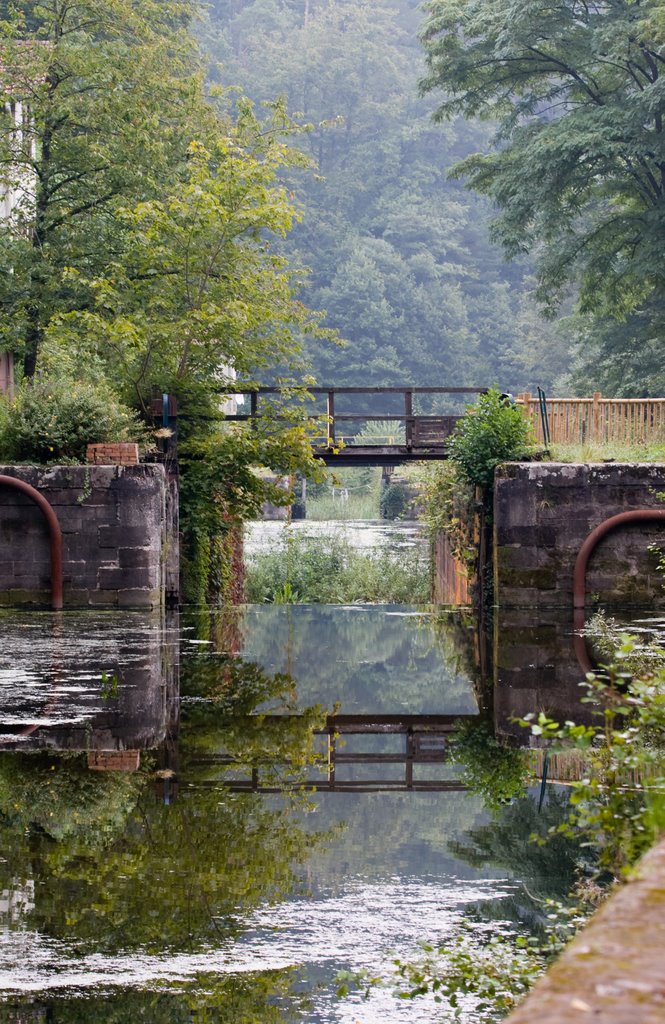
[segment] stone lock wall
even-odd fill
[[[572,608],[573,567],[581,545],[592,530],[609,517],[625,511],[640,509],[665,509],[665,464],[618,464],[513,463],[498,468],[496,476],[494,506],[494,567],[495,601],[501,608],[559,609]],[[602,539],[590,558],[587,575],[587,608],[665,608],[665,592],[656,554],[648,549],[655,545],[665,549],[665,529],[658,523],[622,525]]]
[[[161,465],[95,465],[43,467],[21,466],[0,466],[0,474],[18,478],[38,489],[55,510],[63,533],[64,607],[159,608],[169,596],[177,597],[178,553],[177,493]],[[50,559],[48,530],[42,513],[29,497],[7,486],[0,486],[0,606],[50,606]]]

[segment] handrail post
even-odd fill
[[[252,391],[250,394],[250,424],[252,429],[256,429],[256,422],[258,411],[258,395],[257,391]]]
[[[327,438],[328,442],[326,447],[330,448],[334,448],[336,443],[335,424],[335,415],[334,392],[335,391],[331,390],[327,392],[327,415],[328,419]]]
[[[413,443],[414,422],[413,411],[413,391],[409,389],[404,391],[405,407],[405,439],[407,448],[411,448]]]

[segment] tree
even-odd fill
[[[303,334],[330,336],[296,297],[299,280],[274,247],[274,238],[285,235],[297,217],[292,197],[277,178],[284,166],[306,161],[278,140],[295,129],[276,103],[268,123],[258,124],[249,103],[238,101],[233,117],[215,105],[206,91],[196,43],[188,31],[198,0],[26,0],[3,10],[0,82],[9,100],[0,128],[0,181],[12,203],[11,215],[0,228],[0,346],[23,357],[26,394],[37,369],[64,385],[89,384],[93,372],[151,421],[150,398],[153,387],[179,395],[181,416],[182,524],[186,564],[199,566],[193,592],[204,600],[211,545],[239,519],[256,509],[271,488],[252,471],[255,466],[316,472],[304,430],[272,420],[250,435],[233,435],[221,426],[220,392],[236,372],[250,379],[263,365],[293,378],[299,371],[298,354]]]
[[[318,345],[309,352],[318,379],[341,384],[428,384],[435,380],[471,385],[500,381],[503,389],[517,390],[542,383],[549,387],[565,364],[565,351],[544,380],[542,364],[532,366],[533,337],[523,341],[511,324],[526,320],[538,327],[529,262],[506,264],[498,247],[487,242],[490,203],[448,178],[448,167],[489,142],[491,127],[460,119],[443,130],[432,123],[433,100],[417,97],[417,83],[422,71],[422,53],[417,38],[418,11],[396,0],[357,0],[342,4],[327,0],[277,4],[269,0],[220,1],[213,6],[203,41],[222,65],[211,72],[226,84],[237,82],[258,104],[278,94],[312,126],[296,143],[315,162],[318,174],[292,174],[303,217],[281,247],[293,264],[311,267],[306,296],[314,308],[327,310],[327,320],[350,344],[342,350]]]
[[[3,28],[1,82],[8,100],[0,125],[0,180],[4,191],[14,193],[14,211],[0,233],[0,344],[23,355],[25,375],[33,376],[47,327],[54,315],[91,305],[90,280],[123,251],[128,226],[115,215],[119,206],[155,198],[183,165],[194,125],[209,122],[212,113],[204,104],[195,46],[185,27],[195,9],[194,0],[137,0],[75,0],[71,2],[23,0],[10,6]]]
[[[540,298],[553,310],[574,284],[578,284],[580,309],[595,315],[621,318],[665,293],[665,276],[659,254],[665,217],[665,144],[661,74],[665,70],[658,0],[601,0],[591,3],[567,0],[555,6],[542,2],[430,0],[423,38],[427,52],[428,73],[421,85],[424,92],[444,89],[446,97],[437,110],[437,118],[480,117],[498,122],[497,147],[494,153],[474,155],[458,164],[455,173],[468,175],[469,184],[495,201],[501,210],[493,231],[509,256],[536,253]]]
[[[123,381],[131,399],[144,406],[152,383],[177,393],[193,386],[222,388],[232,367],[234,373],[251,376],[263,364],[294,370],[302,333],[331,338],[332,333],[318,329],[317,317],[297,300],[296,289],[300,276],[290,270],[284,257],[274,252],[270,238],[287,234],[296,216],[294,205],[276,174],[293,159],[302,159],[269,133],[266,139],[248,104],[235,124],[222,118],[206,133],[202,125],[199,141],[192,141],[187,150],[187,162],[174,187],[131,208],[118,207],[115,217],[125,234],[123,251],[93,277],[76,272],[76,280],[89,294],[89,307],[61,313],[50,321],[49,338],[66,349],[74,345],[103,352],[115,380]]]

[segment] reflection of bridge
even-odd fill
[[[188,760],[188,767],[218,766],[230,772],[237,771],[237,777],[193,782],[194,787],[222,787],[233,792],[277,793],[292,789],[313,791],[362,793],[415,791],[423,792],[465,791],[469,788],[454,778],[435,778],[419,777],[417,766],[443,765],[447,760],[448,737],[460,720],[472,716],[426,715],[330,715],[325,730],[317,730],[315,734],[326,738],[325,749],[320,760],[312,768],[320,774],[304,779],[297,774],[292,780],[279,778],[275,773],[275,763],[267,759],[248,765],[240,759],[222,754],[209,754]],[[347,749],[353,736],[397,736],[402,740],[401,749],[387,750]],[[391,778],[388,766],[401,766],[403,771]]]
[[[321,437],[313,437],[312,445],[314,456],[329,465],[391,465],[410,461],[446,459],[445,443],[461,415],[424,414],[416,411],[417,396],[447,396],[449,401],[458,396],[483,394],[487,389],[466,387],[310,387],[306,392],[320,403],[325,399],[325,410],[311,413],[308,419],[322,423]],[[225,393],[249,396],[249,412],[226,416],[229,420],[251,421],[260,416],[267,404],[272,403],[272,412],[279,415],[279,405],[288,402],[288,390],[263,386],[245,392],[240,386]],[[361,444],[355,441],[358,431],[343,433],[349,424],[380,423],[390,424],[391,433],[383,436],[365,437]],[[352,398],[364,395],[366,403],[371,402],[371,411],[340,412],[338,399],[343,398],[346,405],[353,404]],[[383,399],[385,411],[376,412],[377,399]]]

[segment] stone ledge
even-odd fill
[[[509,1018],[507,1024],[571,1024],[589,1022],[596,1024],[662,1024],[665,1019],[665,840],[646,855],[637,867],[634,879],[618,890],[598,912]]]

